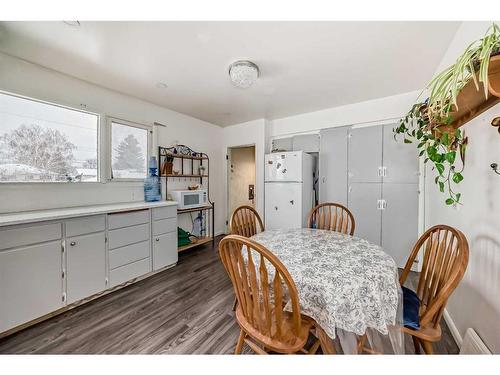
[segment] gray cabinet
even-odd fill
[[[153,269],[157,270],[170,265],[177,263],[178,259],[177,242],[177,232],[172,232],[164,234],[154,236],[153,247]]]
[[[105,234],[104,232],[97,233],[66,238],[66,267],[67,285],[67,299],[68,305],[72,303],[102,291],[106,288]]]
[[[292,151],[302,151],[310,153],[315,152],[319,152],[319,146],[320,148],[319,139],[319,134],[308,134],[304,135],[297,135],[292,138]]]
[[[292,151],[293,149],[293,139],[294,138],[290,137],[289,138],[285,138],[275,139],[272,140],[272,151],[277,151],[275,150],[284,151]]]
[[[397,265],[401,268],[405,265],[409,255],[418,237],[418,184],[406,184],[384,183],[383,188],[384,209],[382,211],[381,244],[384,250],[393,257]]]
[[[367,240],[376,244],[381,244],[381,234],[382,212],[380,208],[380,202],[382,194],[382,187],[380,183],[354,183],[349,186],[348,203],[348,208],[353,213],[355,220],[355,230],[354,235]]]
[[[62,257],[61,240],[0,251],[0,333],[49,313],[64,306],[62,295]],[[29,236],[37,232],[40,227],[36,227],[32,230],[21,229]]]
[[[165,267],[171,266],[177,263],[178,259],[177,226],[177,214],[176,207],[166,207],[162,208],[156,208],[152,210],[152,214],[153,254],[153,270],[158,270]]]
[[[339,127],[320,131],[320,138],[319,174],[320,178],[319,197],[320,202],[334,202],[347,205],[347,191],[348,185],[347,174],[348,152],[348,145],[347,140],[349,127]]]
[[[417,239],[418,233],[418,201],[419,197],[418,184],[419,175],[418,170],[418,155],[414,146],[394,141],[392,129],[394,125],[354,128],[349,132],[348,155],[348,207],[354,213],[356,224],[355,235],[382,246],[384,250],[393,257],[399,267],[404,265],[413,245]]]
[[[356,128],[349,131],[349,147],[348,169],[349,183],[364,182],[371,183],[382,182],[382,157],[383,127],[379,126]]]
[[[165,206],[107,214],[103,213],[79,217],[59,219],[32,224],[4,226],[0,228],[0,333],[10,330],[61,309],[72,303],[84,300],[100,292],[150,274],[154,266],[155,270],[174,265],[177,261],[177,210],[176,205]],[[154,254],[152,255],[152,233],[154,237]],[[105,283],[109,276],[109,285]]]
[[[382,165],[383,183],[407,183],[418,184],[420,175],[419,170],[418,155],[414,144],[406,144],[401,141],[395,141],[392,129],[393,129],[395,125],[385,125],[383,128],[383,161]]]
[[[151,250],[151,214],[150,210],[138,210],[121,213],[108,214],[108,245],[109,261],[108,265],[109,273],[109,285],[113,287],[134,279],[152,271]]]

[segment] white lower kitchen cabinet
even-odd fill
[[[165,267],[171,266],[176,264],[178,260],[177,237],[177,212],[176,207],[164,207],[160,208],[156,208],[152,210],[152,216],[153,264],[153,270],[155,271]]]
[[[177,241],[177,232],[171,232],[169,233],[155,236],[153,243],[153,269],[157,270],[167,266],[175,264],[178,260]]]
[[[67,303],[70,304],[102,291],[106,288],[105,232],[101,232],[91,234],[66,238],[66,268],[65,272],[66,278],[67,296]]]
[[[35,245],[0,251],[0,333],[61,308],[65,305],[63,301],[62,264],[62,254],[61,241],[60,240]]]
[[[41,221],[33,211],[25,215],[30,219],[25,219],[23,213],[0,216],[0,337],[7,331],[12,332],[23,325],[73,304],[87,300],[101,292],[150,275],[157,270],[174,265],[177,261],[177,215],[176,204],[172,202],[149,202],[90,207],[43,211],[39,211]]]

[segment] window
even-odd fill
[[[111,124],[111,179],[144,179],[147,175],[147,167],[148,153],[150,141],[149,142],[150,127],[125,121],[112,119]]]
[[[99,115],[83,111],[0,92],[0,182],[94,182],[99,180],[98,145],[99,123]]]

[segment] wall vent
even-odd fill
[[[468,328],[464,337],[462,345],[460,349],[460,354],[492,354],[491,352],[484,343],[476,332],[472,328]]]

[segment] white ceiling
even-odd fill
[[[212,123],[224,126],[260,118],[273,119],[420,89],[432,76],[458,27],[459,22],[90,22],[82,21],[80,27],[72,27],[60,22],[1,22],[0,27],[0,50],[7,53],[99,85],[146,100]],[[261,77],[253,86],[245,90],[233,87],[229,80],[227,69],[232,61],[248,58],[260,67]],[[168,89],[155,87],[160,82],[167,83]]]

